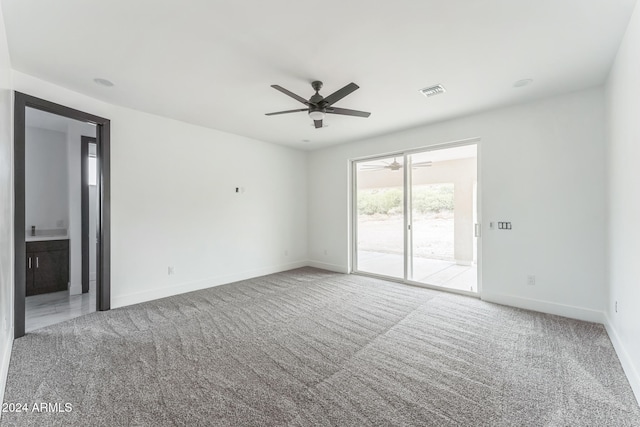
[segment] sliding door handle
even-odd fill
[[[480,230],[481,232],[480,224],[476,223],[474,226],[474,233],[475,237],[480,237]]]
[[[33,258],[29,257],[28,262],[28,268],[31,269],[32,267],[32,259]]]
[[[36,268],[39,268],[39,257],[36,257]]]

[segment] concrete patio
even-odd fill
[[[416,282],[452,289],[477,292],[477,265],[459,265],[451,261],[442,260],[419,257],[413,257],[413,274],[409,274],[409,279]],[[358,251],[357,270],[359,271],[402,279],[404,275],[404,263],[402,254],[387,253],[368,251]]]

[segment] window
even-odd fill
[[[97,185],[97,158],[94,156],[89,155],[88,172],[88,181],[89,185],[93,186]]]

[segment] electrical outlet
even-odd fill
[[[536,282],[536,278],[535,275],[528,275],[527,278],[527,285],[531,286],[535,286]]]
[[[325,248],[323,252],[325,254],[323,255],[328,255],[328,252]]]
[[[175,274],[175,270],[173,266],[169,266],[168,269],[168,275],[173,275]]]
[[[618,313],[618,303],[619,302],[615,301],[615,313]]]

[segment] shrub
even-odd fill
[[[357,206],[359,215],[370,215],[379,214],[388,215],[401,214],[403,211],[403,193],[402,188],[394,188],[370,189],[358,190]],[[420,213],[439,212],[446,210],[453,210],[454,206],[454,184],[448,183],[446,184],[435,184],[416,186],[413,187],[413,201],[412,205],[414,212]]]

